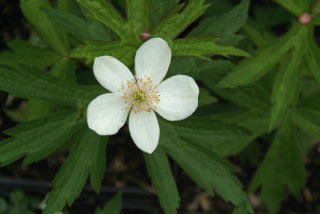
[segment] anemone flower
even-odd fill
[[[193,78],[185,75],[176,75],[162,81],[168,70],[171,60],[171,50],[166,42],[160,38],[154,38],[145,42],[137,51],[135,57],[135,70],[136,76],[133,76],[129,69],[125,65],[115,58],[111,56],[104,56],[96,57],[94,61],[93,69],[95,77],[102,86],[111,92],[100,95],[91,101],[87,109],[87,120],[89,128],[93,130],[99,135],[111,135],[116,134],[125,123],[129,113],[129,129],[131,137],[138,148],[150,154],[155,150],[158,144],[160,135],[160,129],[156,114],[157,113],[164,118],[170,121],[176,121],[184,119],[191,115],[196,109],[198,105],[199,88]]]

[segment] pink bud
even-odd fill
[[[300,15],[299,18],[299,22],[304,25],[305,25],[309,24],[312,20],[312,16],[308,13],[304,13]]]
[[[150,39],[150,32],[148,31],[144,31],[140,34],[140,38],[142,41],[146,41],[146,40]]]

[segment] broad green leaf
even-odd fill
[[[180,0],[152,0],[151,3],[151,20],[150,27],[152,28],[156,26],[166,14],[168,14],[170,10],[172,10],[174,7],[179,1]]]
[[[276,2],[281,5],[285,8],[292,13],[297,16],[300,16],[302,13],[307,12],[309,11],[310,7],[310,2],[312,1],[306,0],[286,0],[273,0]]]
[[[126,40],[132,40],[130,39],[132,35],[129,33],[129,29],[127,25],[125,20],[113,6],[109,1],[101,0],[91,1],[93,0],[76,0],[76,1],[88,10],[93,18],[99,21],[109,28],[118,35],[121,39]]]
[[[275,66],[280,60],[293,46],[296,42],[298,33],[300,29],[299,27],[294,27],[290,32],[272,42],[268,45],[262,48],[256,53],[254,57],[243,60],[235,69],[219,82],[218,87],[234,87],[246,85],[254,82],[259,79]]]
[[[52,8],[42,8],[43,11],[53,20],[54,20],[57,25],[67,32],[71,34],[75,37],[80,40],[96,40],[107,41],[111,40],[109,35],[105,32],[103,28],[102,29],[98,27],[92,22],[91,23],[77,16],[67,12],[60,10]]]
[[[28,42],[21,40],[12,40],[7,43],[7,46],[12,50],[10,51],[2,51],[0,54],[0,63],[16,67],[18,67],[18,64],[23,64],[35,67],[42,69],[56,62],[60,57],[61,59],[61,55],[54,51],[48,48],[43,48],[34,46]]]
[[[205,54],[220,55],[227,56],[231,55],[242,56],[249,56],[249,54],[245,52],[230,45],[217,44],[219,38],[211,37],[200,37],[198,38],[191,38],[174,40],[170,45],[172,50],[172,55],[175,56],[189,56],[198,57],[204,59],[210,59],[207,57],[203,55]]]
[[[95,214],[119,214],[121,213],[122,205],[122,193],[120,192],[116,194],[111,200],[107,202],[103,208],[104,209],[100,209],[98,208],[95,212]]]
[[[66,34],[54,25],[51,21],[41,9],[43,7],[51,7],[49,0],[20,0],[20,6],[22,11],[24,15],[35,27],[37,31],[48,43],[51,47],[60,53],[65,55],[68,51],[69,47],[67,36]]]
[[[131,0],[127,0],[127,21],[131,32],[134,32],[134,36],[135,35],[137,40],[139,40],[140,34],[145,30],[149,30],[150,20],[150,13],[151,1],[153,0],[137,0],[133,1]]]
[[[176,10],[170,12],[170,14],[160,22],[152,32],[153,37],[159,37],[163,38],[168,41],[169,41],[175,38],[185,29],[199,17],[202,15],[209,6],[209,4],[205,4],[205,0],[190,0],[188,4],[184,7],[176,7]]]
[[[160,203],[166,214],[172,214],[177,213],[177,208],[179,207],[179,203],[180,199],[176,184],[174,178],[172,174],[170,165],[167,157],[165,153],[162,148],[157,148],[157,150],[150,155],[145,153],[144,152],[144,157],[149,176],[151,179],[153,187],[157,190],[158,195]]]
[[[116,41],[118,42],[111,42],[105,43],[107,42],[90,41],[86,41],[87,45],[85,46],[80,46],[76,48],[70,53],[70,57],[79,58],[85,58],[87,59],[87,63],[89,63],[93,62],[95,57],[100,56],[109,55],[114,57],[118,59],[124,63],[124,64],[129,65],[133,64],[134,60],[134,56],[136,51],[136,47],[130,46],[122,42]]]
[[[86,104],[98,95],[103,93],[104,89],[103,91],[100,87],[81,87],[71,82],[68,82],[55,77],[45,72],[32,68],[24,66],[21,66],[19,70],[15,68],[8,66],[4,65],[0,65],[0,90],[8,92],[18,97],[30,99],[40,99],[45,100],[59,104],[75,106],[77,105],[80,106]]]
[[[283,61],[277,74],[273,86],[273,90],[272,94],[271,99],[273,105],[271,111],[271,115],[269,127],[269,131],[275,128],[285,117],[289,108],[295,105],[296,100],[297,101],[300,89],[301,80],[302,74],[303,69],[301,65],[301,60],[303,58],[305,51],[305,45],[303,44],[306,39],[306,33],[307,28],[303,27],[299,33],[298,37],[299,39],[295,45],[293,51],[290,56]]]
[[[222,37],[222,39],[218,42],[225,42],[234,44],[235,40],[233,39],[235,35],[234,33],[240,30],[245,23],[247,19],[250,0],[242,0],[240,4],[235,7],[231,10],[225,13],[218,17],[212,13],[205,16],[204,20],[201,21],[198,26],[193,29],[188,36],[195,36],[212,35]]]
[[[260,48],[268,44],[270,41],[275,40],[276,37],[266,29],[259,29],[259,27],[257,25],[260,23],[255,23],[249,22],[243,26],[243,29],[245,33],[252,41],[258,48]]]
[[[320,15],[316,16],[318,17],[313,18],[312,23],[317,26],[319,26],[320,24]]]
[[[279,128],[267,153],[263,161],[255,175],[250,186],[249,191],[252,192],[256,190],[262,184],[262,199],[272,214],[278,213],[281,203],[284,198],[284,188],[287,186],[291,192],[297,195],[305,184],[306,175],[301,154],[298,148],[298,144],[296,136],[296,128],[287,121],[284,121]]]
[[[66,204],[71,205],[81,192],[87,180],[88,176],[98,176],[93,180],[100,183],[105,169],[104,170],[105,164],[100,163],[101,161],[105,161],[105,151],[108,138],[99,136],[95,133],[84,126],[83,130],[78,132],[79,136],[75,145],[65,162],[56,175],[52,185],[53,189],[50,193],[47,201],[47,205],[43,213],[46,214],[53,214],[62,210]],[[100,184],[94,183],[93,186],[98,193]],[[97,168],[97,167],[99,172],[97,175]]]
[[[160,144],[164,149],[184,170],[197,184],[207,190],[213,196],[214,190],[225,200],[230,202],[237,206],[243,203],[248,203],[245,192],[243,192],[241,184],[232,173],[234,170],[232,166],[217,155],[201,146],[185,140],[176,135],[176,133],[170,124],[162,121],[160,121],[161,129],[162,132],[160,140]],[[249,205],[248,211],[252,213],[253,211]]]
[[[15,127],[5,131],[6,135],[14,136],[1,142],[0,151],[0,161],[1,165],[7,165],[25,156],[24,164],[28,164],[42,159],[60,149],[79,129],[79,124],[84,121],[78,119],[78,113],[71,110],[72,111],[62,112],[35,121],[23,123]]]

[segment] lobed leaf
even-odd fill
[[[228,87],[232,88],[234,87],[246,85],[254,82],[259,79],[275,66],[286,53],[292,48],[296,41],[296,36],[299,30],[299,27],[294,27],[291,31],[278,39],[277,39],[268,45],[262,48],[256,53],[254,57],[243,60],[235,69],[219,82],[218,87]]]
[[[191,0],[185,7],[177,6],[176,5],[176,9],[173,9],[170,14],[159,23],[152,32],[153,37],[160,37],[168,41],[172,40],[175,38],[185,29],[199,17],[200,17],[209,6],[209,4],[205,4],[205,0]],[[184,4],[179,4],[182,5]]]
[[[238,40],[234,40],[235,36],[235,32],[239,31],[246,21],[248,16],[248,12],[250,3],[250,0],[242,0],[240,4],[239,4],[228,12],[224,13],[218,17],[213,13],[208,13],[204,18],[188,35],[189,36],[212,35],[221,37],[221,40],[218,42],[225,42],[234,44]]]
[[[127,22],[129,26],[131,32],[135,35],[137,40],[139,40],[140,34],[145,30],[149,30],[150,20],[150,14],[151,0],[134,0],[136,1],[127,0]]]
[[[255,174],[249,189],[250,193],[257,189],[261,184],[262,188],[262,199],[272,214],[278,213],[282,201],[284,197],[284,188],[285,186],[289,187],[290,191],[296,195],[297,195],[304,185],[306,177],[302,156],[299,150],[296,135],[296,129],[292,124],[287,121],[284,121],[279,128],[267,153],[261,165]]]
[[[150,27],[153,29],[164,17],[166,15],[172,10],[179,1],[180,0],[152,0],[151,3],[151,8]]]
[[[102,137],[85,127],[79,134],[80,135],[74,147],[70,153],[67,159],[56,175],[52,185],[53,189],[50,193],[47,201],[47,205],[44,210],[44,214],[53,214],[62,210],[66,204],[71,205],[81,192],[87,180],[88,176],[98,176],[93,180],[100,183],[105,169],[105,165],[100,163],[100,162],[105,160],[105,152],[107,141],[106,137]],[[100,184],[94,183],[92,187],[100,187]],[[99,173],[98,172],[93,168],[98,167]],[[95,188],[96,192],[100,190]]]
[[[73,110],[70,110],[65,112],[61,112],[35,121],[23,123],[15,127],[5,131],[6,135],[14,136],[3,141],[0,146],[0,161],[1,165],[7,165],[25,156],[24,164],[29,164],[44,158],[50,154],[55,152],[61,148],[73,135],[79,131],[79,124],[84,120],[77,120],[78,113]]]
[[[8,92],[18,97],[30,99],[39,99],[57,103],[58,104],[74,106],[80,106],[85,104],[91,101],[95,97],[100,94],[102,94],[104,90],[96,87],[92,90],[93,88],[81,87],[71,82],[64,81],[49,74],[36,69],[25,66],[21,66],[19,70],[15,68],[8,66],[4,65],[0,65],[0,90]]]
[[[220,38],[210,37],[198,37],[200,38],[195,38],[179,39],[175,40],[170,44],[172,51],[172,55],[175,56],[189,56],[198,57],[204,59],[208,59],[210,58],[204,56],[204,54],[208,54],[228,56],[230,55],[241,56],[249,56],[249,54],[245,52],[230,45],[217,44],[218,39]]]
[[[144,157],[149,176],[151,179],[153,187],[157,190],[158,195],[160,203],[166,214],[172,214],[177,213],[177,208],[179,208],[179,203],[180,199],[178,190],[173,177],[168,159],[165,153],[160,146],[156,151],[151,154],[151,155],[144,153]]]
[[[248,203],[247,200],[246,195],[241,188],[241,184],[232,173],[234,170],[232,166],[217,155],[201,146],[185,140],[177,135],[173,128],[170,124],[160,121],[162,134],[160,140],[160,144],[164,149],[184,170],[198,185],[204,188],[212,195],[214,189],[225,201],[230,201],[235,205],[239,205],[243,203]],[[253,212],[251,206],[246,210],[251,213]]]

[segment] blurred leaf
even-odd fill
[[[18,67],[18,64],[23,64],[39,68],[40,69],[46,68],[47,66],[51,65],[56,62],[60,57],[61,59],[61,55],[56,52],[55,52],[48,48],[43,48],[34,46],[30,43],[22,40],[12,40],[8,42],[7,41],[7,46],[12,50],[10,51],[2,51],[0,54],[0,63],[16,67]]]
[[[78,39],[82,41],[83,40],[93,40],[110,41],[111,39],[109,35],[104,31],[103,27],[98,25],[93,22],[89,22],[71,13],[65,12],[64,11],[52,8],[43,8],[42,10],[52,19],[54,20],[57,25],[67,32],[71,34]]]
[[[229,11],[217,17],[216,14],[211,13],[207,14],[197,27],[196,27],[190,32],[189,36],[212,35],[218,36],[223,38],[218,42],[225,43],[223,42],[235,44],[236,43],[233,39],[235,35],[234,33],[240,30],[245,23],[247,19],[250,0],[242,0],[241,3]]]
[[[79,130],[78,124],[82,121],[77,121],[78,114],[73,111],[61,112],[35,121],[23,123],[15,127],[5,131],[6,134],[14,137],[2,141],[0,148],[0,161],[1,165],[7,165],[25,156],[24,164],[29,164],[44,158],[50,154],[55,152]]]
[[[20,70],[4,65],[0,65],[0,90],[8,92],[18,97],[24,98],[37,99],[41,99],[53,102],[57,104],[72,105],[82,105],[91,101],[95,97],[99,94],[102,94],[103,92],[100,87],[98,88],[90,88],[91,90],[87,87],[81,87],[71,82],[64,81],[60,79],[56,78],[49,74],[29,67],[24,66],[20,68]]]
[[[267,153],[261,165],[255,175],[250,186],[249,191],[252,192],[256,190],[262,184],[262,199],[269,209],[270,213],[278,213],[281,203],[284,198],[284,187],[288,186],[290,191],[297,196],[302,188],[305,184],[306,175],[302,158],[298,148],[298,144],[296,136],[296,129],[293,125],[286,121],[279,126],[279,128]]]
[[[299,0],[273,0],[276,2],[281,5],[285,8],[292,13],[297,16],[300,16],[302,13],[307,12],[309,11],[310,7],[310,2],[312,1],[306,0],[301,1]]]
[[[198,185],[204,188],[212,195],[216,191],[224,200],[232,202],[236,206],[244,203],[248,203],[245,192],[242,189],[241,184],[233,174],[234,170],[232,166],[227,162],[214,153],[199,145],[190,142],[190,139],[187,141],[177,135],[172,126],[172,125],[161,120],[160,123],[162,133],[160,140],[160,144],[164,149],[184,170]],[[247,210],[251,213],[254,213],[250,205]]]
[[[179,1],[180,0],[152,0],[151,3],[151,21],[150,26],[152,29],[163,19],[165,15],[169,13]]]
[[[60,53],[64,55],[68,52],[69,46],[66,34],[54,25],[51,21],[41,9],[43,7],[51,7],[49,0],[20,0],[20,6],[22,11],[24,15],[35,27],[38,32],[48,43],[51,47]]]
[[[210,58],[204,56],[204,54],[210,54],[227,56],[231,55],[242,56],[249,56],[249,54],[244,51],[243,51],[232,46],[228,45],[217,44],[219,38],[211,37],[200,37],[198,38],[191,38],[174,40],[172,44],[171,43],[172,55],[175,56],[189,56],[198,57],[204,59],[208,59]]]
[[[95,57],[100,56],[110,55],[118,59],[124,63],[124,64],[129,65],[133,64],[135,52],[136,52],[136,47],[128,46],[128,45],[124,43],[119,41],[113,42],[106,42],[90,41],[86,41],[87,45],[85,46],[80,46],[76,48],[70,53],[70,57],[79,58],[87,58],[87,63],[89,63],[93,62]]]
[[[212,104],[218,102],[218,99],[211,95],[209,90],[208,90],[204,88],[200,88],[200,91],[198,99],[198,106],[200,107],[206,105]]]
[[[300,29],[299,27],[294,27],[290,32],[272,42],[268,45],[258,50],[254,57],[243,60],[235,69],[219,82],[218,87],[234,87],[246,85],[254,82],[259,79],[275,66],[279,61],[292,47],[296,42],[298,33]]]
[[[314,31],[313,27],[309,27],[308,30],[307,35],[308,33],[306,40],[305,38],[304,44],[306,49],[305,54],[305,59],[307,63],[307,65],[309,69],[310,70],[317,81],[320,82],[320,50],[317,44],[314,39]]]
[[[52,214],[62,210],[67,203],[70,207],[73,202],[80,194],[87,180],[88,176],[96,176],[98,177],[93,180],[101,182],[102,176],[105,169],[99,167],[99,175],[97,175],[95,168],[98,166],[103,166],[99,163],[102,159],[104,160],[105,152],[107,142],[107,138],[99,136],[95,133],[86,127],[82,131],[78,132],[79,137],[74,147],[70,153],[67,159],[56,175],[52,185],[53,189],[50,193],[47,201],[47,205],[43,213],[46,214]],[[101,186],[95,183],[92,187],[96,187]],[[94,190],[99,191],[99,188]]]
[[[122,193],[120,192],[116,194],[110,201],[106,203],[102,210],[98,208],[95,212],[95,214],[119,214],[121,213],[122,205]]]
[[[179,208],[179,203],[180,199],[176,184],[174,178],[172,174],[170,165],[167,157],[165,153],[161,148],[157,148],[157,150],[150,155],[144,152],[144,157],[149,176],[151,179],[153,187],[157,190],[158,195],[161,205],[164,210],[164,213],[168,214],[172,214],[177,213],[177,208]]]
[[[2,198],[0,198],[0,214],[6,214],[8,209],[8,206],[6,201]]]
[[[153,37],[160,37],[168,41],[172,40],[178,36],[183,30],[187,28],[187,26],[194,22],[197,18],[201,16],[209,6],[209,4],[205,4],[205,0],[190,0],[190,2],[184,7],[178,7],[176,5],[177,10],[171,11],[171,13],[162,20],[156,27],[152,32]],[[179,4],[183,6],[183,3]]]

